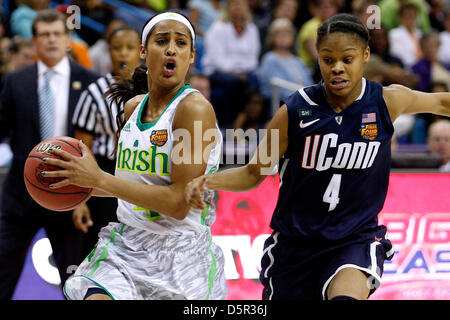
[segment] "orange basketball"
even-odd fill
[[[87,201],[90,197],[92,192],[92,188],[85,188],[73,185],[69,185],[61,188],[55,189],[50,188],[49,185],[59,182],[65,178],[46,177],[41,175],[41,171],[56,171],[62,169],[56,166],[50,165],[43,161],[44,158],[52,158],[61,159],[48,151],[52,149],[61,149],[73,155],[81,156],[82,152],[78,146],[79,141],[77,139],[65,136],[48,138],[41,142],[31,150],[25,163],[24,172],[24,179],[26,187],[31,197],[39,204],[43,207],[55,211],[67,211],[72,209]]]

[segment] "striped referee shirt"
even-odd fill
[[[115,160],[115,154],[112,153],[115,147],[115,133],[117,129],[116,119],[117,113],[117,105],[114,103],[111,107],[111,102],[109,98],[105,98],[103,95],[115,81],[112,74],[109,73],[99,78],[88,86],[82,93],[75,109],[72,121],[73,125],[77,128],[87,132],[94,136],[91,148],[92,152],[97,156],[105,157],[111,160]],[[123,109],[123,105],[119,107]]]

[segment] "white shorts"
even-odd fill
[[[121,223],[111,223],[100,231],[98,244],[80,265],[74,274],[66,282],[64,286],[64,295],[71,300],[82,300],[89,288],[100,288],[106,291],[113,299],[122,300],[129,300],[196,299],[225,299],[227,292],[227,287],[224,272],[224,257],[220,247],[213,243],[209,231],[193,236],[159,235],[143,230],[134,228]]]

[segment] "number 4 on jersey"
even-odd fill
[[[334,210],[339,202],[339,193],[341,181],[341,174],[333,174],[333,175],[329,184],[327,187],[323,196],[323,202],[328,203],[329,203],[329,207],[328,211],[330,212],[330,211]]]

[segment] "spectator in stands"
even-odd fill
[[[444,22],[445,30],[441,32],[439,36],[440,38],[440,47],[438,55],[439,60],[449,71],[450,69],[450,7],[445,13],[445,18]]]
[[[414,126],[412,134],[412,143],[424,144],[426,143],[426,139],[429,128],[432,123],[441,119],[447,119],[447,117],[437,115],[429,113],[416,114],[417,117]],[[431,93],[448,92],[448,87],[447,83],[441,82],[435,81],[437,82],[431,82],[429,86],[426,91]]]
[[[9,73],[13,71],[24,67],[34,63],[35,59],[35,51],[30,41],[17,37],[15,37],[10,47],[7,48],[10,53],[9,58],[6,64],[2,66],[2,70],[5,76]],[[0,153],[1,155],[0,166],[9,166],[12,158],[12,154],[8,138],[1,143],[0,144]],[[2,75],[1,82],[3,84],[4,78]]]
[[[6,37],[0,37],[0,50],[1,54],[0,58],[2,62],[7,62],[10,58],[10,52],[12,44],[12,40],[10,38]]]
[[[110,21],[114,19],[114,15],[124,11],[125,10],[116,9],[116,7],[109,5],[104,1],[92,0],[71,0],[70,3],[77,6],[83,16],[83,20],[91,19],[106,27],[110,22]],[[102,35],[97,29],[93,29],[83,22],[81,28],[76,30],[76,34],[82,39],[89,45],[93,45]],[[58,0],[64,3],[68,3],[68,0]],[[141,27],[142,24],[140,24],[136,27]]]
[[[261,54],[263,54],[270,50],[267,46],[266,40],[268,32],[269,27],[272,21],[283,18],[290,20],[293,25],[298,14],[299,3],[295,0],[275,0],[272,7],[271,14],[268,18],[260,22],[258,29],[260,33],[260,41],[263,46]]]
[[[403,69],[404,65],[401,59],[391,55],[390,50],[390,44],[387,29],[380,25],[380,28],[376,28],[369,30],[370,37],[369,44],[371,52],[371,59],[373,54],[375,54],[381,58],[384,62],[389,64]]]
[[[25,67],[34,63],[35,62],[36,52],[31,42],[32,41],[16,37],[13,40],[10,50],[11,52],[11,71],[13,71]]]
[[[243,108],[243,91],[247,86],[256,87],[258,86],[255,72],[258,66],[258,60],[261,46],[257,26],[250,20],[252,19],[247,0],[228,0],[223,15],[221,19],[215,21],[206,34],[204,45],[203,69],[205,74],[209,76],[211,81],[211,102],[215,109],[218,120],[220,126],[232,126],[234,120],[237,114]]]
[[[204,46],[204,38],[199,35],[197,37],[196,35],[195,48],[196,53],[195,56],[194,63],[192,66],[192,68],[196,69],[198,72],[203,73],[203,66]]]
[[[378,4],[376,0],[352,0],[351,3],[351,10],[352,14],[359,18],[366,26],[369,30],[370,31],[374,29],[373,25],[371,25],[375,22],[373,19],[373,11],[368,9],[370,6]]]
[[[308,20],[300,29],[297,38],[297,54],[307,66],[312,69],[316,63],[318,55],[316,45],[317,30],[320,24],[338,12],[338,7],[335,0],[311,0],[309,3],[313,16],[310,20]]]
[[[102,38],[98,39],[89,49],[89,55],[92,61],[93,67],[93,71],[101,75],[105,75],[110,72],[112,72],[113,67],[109,53],[109,48],[108,39],[112,31],[124,25],[124,21],[117,19],[113,19],[107,26]]]
[[[433,32],[424,35],[421,40],[421,46],[423,54],[423,59],[420,60],[412,66],[412,71],[420,77],[420,81],[417,89],[421,91],[427,91],[428,88],[431,82],[443,82],[450,86],[450,72],[438,61],[439,41],[439,34]]]
[[[444,31],[445,30],[444,23],[445,17],[445,13],[444,0],[426,0],[429,6],[428,15],[429,15],[430,25],[432,29],[438,32]]]
[[[283,18],[289,19],[293,24],[297,15],[299,7],[299,5],[298,1],[294,0],[276,0],[273,9],[273,20]]]
[[[20,5],[12,12],[10,22],[11,28],[11,32],[15,35],[21,36],[23,38],[27,39],[31,39],[32,35],[32,22],[37,15],[38,11],[46,9],[49,7],[49,0],[19,0]]]
[[[41,10],[32,23],[33,36],[32,40],[39,58],[38,62],[7,75],[0,97],[0,140],[8,135],[11,139],[11,146],[14,154],[11,166],[3,186],[0,219],[0,300],[11,298],[20,275],[29,245],[39,228],[44,227],[52,247],[54,260],[63,284],[68,277],[67,267],[80,264],[83,258],[80,251],[82,236],[73,226],[71,212],[52,212],[38,205],[29,195],[25,187],[23,176],[23,170],[26,158],[31,149],[41,141],[49,137],[66,135],[73,136],[74,132],[70,119],[81,92],[89,84],[96,79],[97,75],[68,60],[66,53],[70,40],[64,15],[54,10]]]
[[[9,58],[6,64],[2,65],[2,72],[5,76],[9,73],[15,70],[25,67],[34,63],[35,61],[35,51],[30,41],[23,39],[19,37],[15,37],[11,45],[8,49],[9,53]],[[9,143],[10,139],[6,138],[0,145],[0,153],[1,155],[0,166],[5,166],[10,164],[12,158],[12,154],[11,149]],[[1,83],[1,87],[4,81],[4,77],[2,74]]]
[[[440,171],[445,172],[450,172],[450,120],[443,119],[437,121],[430,125],[428,133],[427,144],[431,153],[440,155],[442,159],[442,166],[440,167]]]
[[[411,144],[412,142],[412,134],[413,130],[416,120],[416,115],[403,114],[397,118],[393,124],[397,139],[398,144],[404,145]]]
[[[0,37],[5,37],[3,36],[9,35],[8,31],[9,22],[7,21],[8,17],[2,10],[1,6],[0,9]],[[2,3],[0,0],[0,4]]]
[[[204,66],[206,74],[211,74],[218,70],[233,73],[240,77],[246,78],[245,73],[250,72],[255,70],[258,64],[258,56],[260,49],[260,44],[258,38],[258,31],[255,25],[251,22],[252,17],[248,7],[247,0],[228,0],[222,18],[214,23],[208,31],[205,38],[205,47]]]
[[[398,144],[410,144],[413,142],[412,139],[412,135],[416,120],[417,115],[415,114],[401,114],[401,115],[397,117],[393,124],[394,130],[396,132],[396,136]]]
[[[72,27],[69,32],[70,32],[70,48],[69,55],[79,64],[85,68],[92,69],[92,61],[89,55],[89,46],[81,38],[77,36],[75,31]],[[67,9],[69,5],[63,4],[58,6],[54,9],[64,14],[65,14],[68,19],[71,14]]]
[[[239,113],[234,122],[234,130],[241,129],[245,131],[250,129],[254,129],[256,131],[249,131],[245,133],[249,134],[255,134],[257,139],[259,138],[259,129],[263,129],[265,121],[267,118],[264,114],[264,103],[263,98],[259,91],[253,89],[249,89],[246,93],[244,106],[243,110]],[[240,135],[241,131],[235,131],[237,141],[242,141],[242,139],[247,138],[251,139],[253,137],[246,135],[248,136]]]
[[[419,77],[404,69],[402,61],[398,58],[391,55],[389,51],[389,41],[386,29],[381,26],[380,28],[376,28],[369,30],[370,34],[370,39],[369,44],[371,52],[371,56],[369,62],[364,67],[364,76],[369,80],[378,82],[386,86],[395,83],[401,84],[413,89],[415,88],[419,82]]]
[[[219,19],[222,13],[223,5],[222,1],[214,0],[192,0],[188,2],[190,20],[194,27],[196,34],[196,39],[195,44],[196,54],[194,64],[195,69],[200,72],[203,72],[203,64],[202,62],[204,54],[204,37],[206,32],[211,26],[215,20]]]
[[[202,95],[208,100],[210,100],[211,95],[210,80],[207,76],[201,73],[197,72],[193,71],[195,72],[191,72],[189,80],[190,85],[195,89],[199,90]]]
[[[271,11],[271,0],[248,0],[250,10],[252,15],[253,21],[259,30],[261,42],[262,43],[265,36],[265,31],[272,20]],[[296,0],[292,1],[298,6]]]
[[[410,68],[419,60],[423,57],[423,53],[420,44],[422,33],[416,26],[418,9],[414,3],[406,3],[400,7],[399,12],[400,26],[389,31],[388,34],[390,46],[390,54],[400,59],[406,68]]]
[[[312,11],[311,9],[312,1],[305,0],[303,1],[297,1],[298,4],[297,15],[294,22],[295,29],[298,31],[303,25],[305,23],[310,19],[313,17]]]
[[[273,21],[270,26],[268,35],[266,39],[267,45],[270,51],[263,55],[258,73],[261,93],[266,101],[267,107],[272,95],[270,82],[272,78],[277,77],[290,82],[295,83],[300,87],[312,85],[313,81],[311,77],[310,71],[306,66],[301,59],[293,54],[293,50],[295,39],[295,30],[291,21],[285,18],[281,18]],[[283,100],[289,96],[293,91],[280,88],[280,99]]]
[[[0,89],[3,85],[3,82],[5,77],[10,70],[10,66],[11,52],[12,41],[10,38],[6,37],[0,37]]]
[[[32,28],[31,28],[33,19],[37,16],[37,13],[41,10],[47,9],[49,6],[49,0],[22,0],[22,4],[11,14],[11,31],[16,35],[26,39],[31,39],[32,35]],[[88,47],[81,38],[75,36],[71,36],[71,41],[69,57],[73,57],[79,64],[86,68],[92,68],[92,64],[88,52]],[[58,11],[67,15],[68,16],[67,10],[68,5],[59,5],[57,8]]]
[[[210,27],[216,19],[220,18],[220,15],[222,11],[221,1],[217,0],[191,0],[187,3],[190,10],[190,20],[193,24],[198,35],[204,36],[206,32]]]
[[[401,22],[399,17],[399,13],[402,6],[406,4],[414,4],[417,9],[417,16],[418,28],[423,32],[429,32],[431,28],[429,19],[428,15],[427,6],[425,0],[382,0],[377,4],[380,8],[381,12],[381,22],[384,27],[389,31],[400,26]]]

